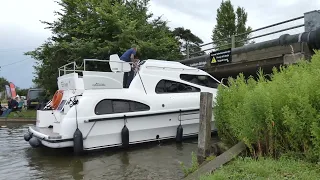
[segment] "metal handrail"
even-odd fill
[[[87,60],[88,61],[103,62],[109,62],[112,60],[107,60],[93,59],[84,59],[83,64],[84,62],[84,72],[85,70]],[[133,64],[133,62],[118,61],[113,61],[111,62],[118,63],[126,63]]]
[[[301,27],[305,26],[303,25],[305,24],[301,24],[299,25],[283,29],[276,31],[272,31],[274,32],[267,33],[260,35],[245,39],[243,39],[236,42],[240,42],[254,39],[270,35],[275,34],[281,32],[287,31],[288,30],[295,29]]]
[[[250,33],[266,29],[272,27],[286,23],[290,22],[304,18],[304,16],[300,16],[300,17],[293,18],[285,21],[280,22],[266,26],[259,28],[256,29],[251,31],[235,35],[235,37],[247,34],[251,34]]]
[[[72,64],[73,64],[73,70],[75,71],[76,66],[76,62],[72,62],[68,63],[58,68],[59,72],[59,78],[60,76],[60,72],[62,69],[65,75],[67,68],[66,70],[67,66],[68,66]]]
[[[81,72],[86,71],[86,62],[90,61],[99,62],[107,62],[122,63],[126,63],[133,64],[133,62],[117,61],[108,60],[94,59],[83,59],[83,71],[82,69],[78,69],[78,71],[76,68],[77,66],[75,61],[73,62],[68,63],[58,68],[59,72],[59,77],[61,76],[61,72],[62,70],[65,75],[66,73],[67,72]],[[72,65],[73,65],[73,69],[67,69],[68,66]]]
[[[305,18],[303,17],[305,16],[301,16],[294,18],[276,23],[270,25],[255,29],[251,31],[239,34],[232,35],[232,37],[229,37],[221,39],[213,40],[213,41],[208,43],[202,44],[198,46],[199,48],[216,43],[227,40],[231,40],[232,47],[234,47],[235,43],[246,41],[262,37],[290,30],[302,27],[305,25],[303,24],[302,24],[295,26],[290,27],[268,33],[267,33],[249,38],[236,41],[235,40],[236,37],[240,37],[244,35],[248,34],[262,30],[273,27],[283,24],[301,19]],[[211,47],[213,48],[208,48],[200,51],[191,53],[188,51],[191,51],[187,48],[188,49],[181,52],[183,52],[187,51],[187,56],[196,54],[202,52],[218,48],[216,47]],[[233,43],[232,41],[233,39]],[[189,58],[188,56],[187,58]]]

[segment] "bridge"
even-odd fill
[[[255,76],[259,68],[262,68],[265,73],[271,73],[273,67],[280,67],[280,65],[286,65],[296,63],[302,58],[308,60],[314,53],[313,49],[320,49],[320,10],[314,10],[316,11],[306,12],[301,16],[253,30],[248,33],[255,33],[267,29],[273,28],[280,25],[284,25],[301,20],[305,21],[294,26],[284,28],[271,32],[236,41],[237,37],[243,36],[244,34],[233,35],[222,40],[218,40],[214,42],[203,44],[198,47],[202,47],[214,44],[219,41],[224,41],[228,42],[225,46],[230,46],[230,48],[220,49],[222,48],[217,46],[201,50],[203,52],[207,52],[211,49],[211,52],[201,56],[189,57],[200,52],[196,52],[191,55],[188,46],[186,50],[187,59],[181,60],[180,62],[186,65],[199,68],[204,70],[218,79],[224,79],[230,77],[236,77],[239,73],[243,73],[246,77],[250,75]],[[236,47],[236,43],[273,35],[279,33],[283,33],[277,38],[256,43],[247,44],[240,47]],[[294,29],[301,32],[291,35],[285,32]]]

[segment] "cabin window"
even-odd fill
[[[182,80],[192,83],[202,86],[208,87],[211,88],[217,88],[219,84],[218,82],[209,76],[205,75],[197,75],[185,74],[181,74],[180,77]]]
[[[130,101],[130,112],[142,111],[146,111],[150,110],[150,107],[144,104],[138,102]]]
[[[182,83],[169,80],[160,80],[156,86],[156,90],[155,88],[156,93],[160,94],[163,93],[179,93],[196,92],[200,92],[201,90],[199,88],[195,87],[185,84]]]
[[[95,108],[95,114],[99,115],[104,114],[111,114],[113,113],[112,102],[111,100],[103,100],[99,102]]]
[[[120,100],[117,99],[113,100],[103,100],[99,102],[95,108],[95,114],[99,115],[106,114],[122,113],[129,112],[146,111],[150,110],[150,108],[149,106],[142,103],[128,100]]]

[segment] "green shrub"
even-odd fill
[[[288,152],[302,153],[307,157],[317,160],[320,156],[320,88],[320,52],[317,51],[310,62],[303,60],[297,64],[286,67],[282,67],[278,70],[274,68],[269,81],[261,70],[256,81],[251,76],[247,81],[241,73],[236,79],[229,78],[229,87],[219,86],[215,106],[213,111],[219,135],[223,142],[229,145],[233,145],[240,141],[245,142],[254,156],[259,155],[267,155],[276,156]]]

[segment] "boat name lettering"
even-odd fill
[[[62,81],[61,84],[62,87],[68,87],[68,83]]]
[[[107,86],[103,83],[96,83],[91,86]]]

